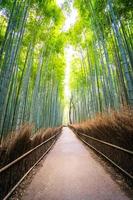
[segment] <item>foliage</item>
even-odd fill
[[[131,1],[116,0],[118,1],[110,0],[93,0],[89,1],[85,0],[75,0],[74,4],[77,9],[79,14],[77,22],[69,31],[69,40],[72,46],[73,45],[76,52],[71,65],[71,80],[70,85],[72,93],[70,103],[71,103],[70,107],[71,109],[69,117],[71,122],[79,122],[88,118],[92,118],[97,113],[108,111],[109,113],[111,109],[118,110],[123,105],[133,105],[133,68],[132,39],[131,41],[132,33],[132,14]]]
[[[64,55],[65,35],[59,31],[63,25],[65,19],[61,9],[57,5],[55,1],[39,1],[30,0],[18,1],[14,0],[7,3],[3,0],[0,8],[1,16],[0,23],[3,25],[0,33],[0,43],[1,47],[0,56],[0,67],[1,71],[0,80],[0,94],[1,98],[0,103],[0,130],[1,138],[10,131],[17,128],[25,122],[27,122],[35,124],[35,130],[42,127],[51,127],[56,126],[62,123],[63,112],[62,108],[63,98],[63,88],[64,72],[65,62]]]
[[[123,0],[89,0],[91,1],[83,0],[63,1],[62,6],[58,6],[57,1],[39,0],[26,0],[22,1],[12,0],[7,1],[1,1],[0,8],[0,23],[1,27],[0,34],[0,132],[1,138],[10,131],[17,128],[22,124],[26,122],[35,124],[35,130],[44,127],[53,127],[62,124],[65,103],[64,92],[65,72],[66,64],[64,50],[68,45],[72,45],[75,53],[72,57],[70,73],[70,84],[71,94],[69,106],[69,120],[72,122],[79,122],[88,118],[92,118],[97,113],[108,112],[112,109],[119,110],[122,105],[133,105],[133,54],[132,49],[133,45],[132,40],[132,2]],[[74,5],[77,10],[78,16],[75,25],[68,30],[63,32],[63,27],[65,22],[65,18],[70,16]]]

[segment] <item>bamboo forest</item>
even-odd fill
[[[27,172],[50,147],[55,139],[58,145],[58,135],[68,128],[81,140],[99,151],[118,165],[121,171],[126,171],[126,175],[131,180],[125,181],[129,186],[133,180],[133,173],[132,167],[133,161],[133,121],[133,40],[133,0],[0,0],[0,180],[0,199],[7,199],[10,195],[7,194]],[[100,143],[106,143],[118,146],[115,150],[102,144],[98,145],[96,140],[103,141]],[[127,155],[122,152],[118,152],[121,147],[130,154]],[[14,178],[16,169],[20,169],[19,170],[18,179]],[[15,164],[15,168],[5,167],[10,165],[14,160]],[[21,164],[16,160],[23,156]],[[123,198],[111,197],[107,199],[127,199]],[[25,196],[24,200],[30,200],[29,196]],[[35,197],[30,199],[45,199],[43,198]],[[79,200],[76,196],[69,198]],[[70,199],[63,196],[59,199]],[[34,151],[34,155],[31,155],[30,151]],[[29,157],[24,157],[26,152]],[[93,142],[91,137],[95,137]],[[61,134],[59,141],[63,136]],[[50,200],[55,199],[47,197]],[[107,198],[101,197],[102,200]],[[20,199],[16,197],[13,199]]]

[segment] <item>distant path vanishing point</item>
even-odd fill
[[[53,148],[47,156],[42,166],[34,177],[31,183],[27,188],[21,200],[130,200],[126,195],[112,179],[111,177],[105,170],[100,163],[93,158],[91,154],[82,143],[74,134],[69,128],[63,128],[62,134],[58,140]]]

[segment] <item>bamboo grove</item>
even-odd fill
[[[1,137],[10,131],[17,128],[24,123],[32,123],[35,125],[35,129],[42,127],[54,127],[62,124],[63,109],[61,100],[63,97],[63,87],[62,82],[64,74],[64,67],[65,65],[63,47],[63,35],[58,31],[62,25],[64,18],[60,9],[54,1],[42,1],[26,0],[22,1],[18,0],[10,1],[2,1],[0,8],[0,22],[1,24],[0,41],[1,48],[0,53],[0,131]]]
[[[70,69],[70,85],[71,95],[69,105],[69,122],[79,122],[88,118],[92,118],[96,113],[108,112],[112,109],[118,110],[122,106],[128,105],[133,106],[133,52],[132,33],[133,29],[132,24],[132,0],[67,0],[62,1],[62,7],[58,6],[58,1],[54,0],[4,0],[0,2],[0,98],[0,134],[1,138],[9,132],[17,128],[22,124],[27,123],[34,124],[36,130],[42,127],[54,127],[63,123],[63,115],[65,104],[64,88],[65,70],[66,64],[64,50],[67,45],[71,45],[75,52],[72,58]],[[76,24],[67,31],[62,31],[62,27],[65,22],[64,9],[69,15],[71,3],[78,13]]]
[[[132,33],[133,29],[132,24],[132,10],[133,6],[132,1],[118,0],[115,1],[111,0],[75,0],[75,6],[79,12],[79,16],[76,24],[70,31],[70,41],[76,52],[73,58],[71,70],[71,87],[72,93],[70,101],[70,108],[69,117],[71,122],[79,122],[88,118],[92,118],[97,113],[110,112],[111,108],[117,110],[122,106],[128,105],[133,106],[133,53],[132,49],[133,45],[132,40],[133,35]]]

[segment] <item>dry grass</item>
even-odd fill
[[[105,114],[101,114],[97,115],[94,119],[88,120],[79,124],[73,124],[72,127],[78,132],[82,133],[87,134],[90,136],[92,136],[98,139],[105,140],[103,141],[109,142],[128,149],[133,150],[133,109],[126,108],[122,108],[119,112],[113,111],[109,114],[111,115]]]
[[[70,126],[74,132],[79,133],[83,133],[85,134],[101,140],[124,148],[133,151],[133,109],[129,108],[125,107],[127,108],[122,108],[119,112],[113,111],[109,114],[111,115],[105,114],[100,114],[98,115],[93,119],[85,121],[79,124],[74,124]],[[83,139],[91,145],[111,159],[120,166],[131,174],[133,175],[133,171],[132,169],[133,163],[133,159],[132,155],[130,155],[121,151],[106,145],[102,144],[98,142],[82,136]]]
[[[38,130],[32,137],[32,130],[33,126],[28,124],[26,124],[22,126],[17,130],[8,135],[2,142],[1,146],[0,147],[0,167],[2,167],[9,163],[28,151],[33,148],[40,144],[52,136],[59,132],[61,127],[57,128],[53,128],[43,129],[45,128]]]
[[[63,127],[54,128],[42,129],[38,130],[34,136],[32,136],[32,126],[27,124],[25,125],[24,125],[19,129],[13,133],[9,135],[4,139],[0,148],[0,168],[4,167],[4,166],[17,158],[31,149],[35,147],[48,139],[52,136],[56,134],[61,132],[62,128]],[[0,199],[3,199],[4,197],[12,188],[24,175],[44,154],[49,148],[53,143],[55,141],[55,137],[53,139],[37,148],[25,157],[19,161],[15,163],[12,167],[8,168],[0,174]]]

